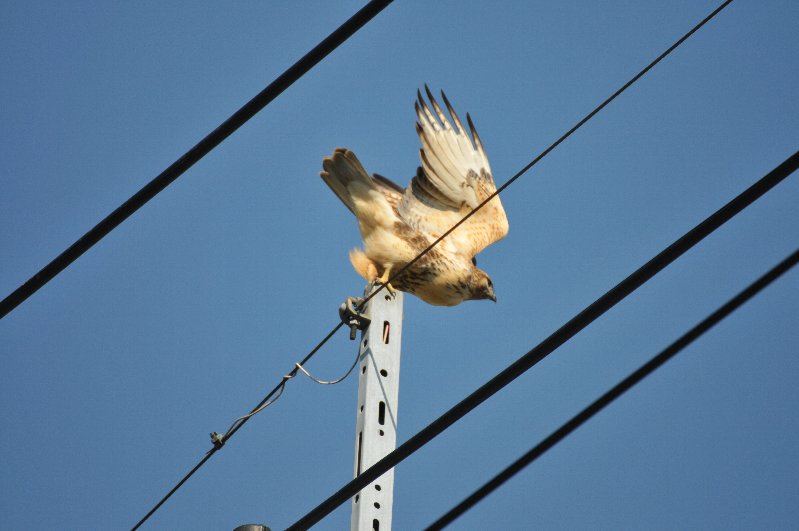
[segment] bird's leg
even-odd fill
[[[369,282],[374,282],[378,276],[377,269],[374,263],[370,261],[366,267],[366,277]]]
[[[375,280],[379,283],[385,285],[391,296],[395,296],[396,292],[395,288],[388,282],[389,277],[390,279],[391,264],[384,269],[383,275]]]

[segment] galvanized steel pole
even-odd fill
[[[397,410],[398,400],[403,306],[403,295],[400,291],[392,295],[385,291],[369,300],[365,313],[372,321],[363,332],[359,346],[359,385],[355,442],[355,478],[396,448]],[[387,531],[391,529],[392,516],[394,471],[391,469],[357,494],[352,502],[351,531]],[[364,293],[368,296],[376,288],[370,285]]]

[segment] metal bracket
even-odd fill
[[[215,449],[219,449],[224,445],[225,441],[223,436],[216,432],[211,432],[210,437]]]
[[[357,310],[357,306],[363,302],[363,298],[348,297],[344,303],[339,307],[339,315],[344,324],[350,327],[350,340],[356,339],[357,330],[363,330],[367,328],[371,322],[371,319]]]

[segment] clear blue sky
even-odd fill
[[[406,185],[419,162],[412,101],[423,82],[446,90],[459,113],[472,113],[499,182],[503,182],[716,6],[719,1],[644,2],[397,2],[206,158],[0,323],[0,418],[4,432],[0,510],[4,528],[120,529],[132,526],[211,447],[208,437],[248,410],[336,323],[339,302],[364,288],[347,261],[347,251],[360,243],[354,219],[318,177],[322,158],[339,145],[354,149],[366,167]],[[406,297],[399,416],[399,440],[408,438],[559,327],[572,316],[795,151],[799,137],[799,4],[793,1],[738,1],[515,184],[502,196],[511,226],[509,236],[480,255],[480,265],[492,275],[499,300],[438,309]],[[7,295],[189,148],[359,8],[363,2],[28,2],[7,3],[0,21],[0,295]],[[799,385],[799,271],[792,271],[457,522],[456,529],[789,529],[799,521]],[[396,468],[395,529],[417,529],[430,522],[790,252],[799,243],[799,175],[794,175],[514,383]],[[149,529],[231,529],[242,523],[261,522],[280,530],[351,479],[357,383],[354,378],[332,388],[296,378],[278,402],[251,422],[152,518]],[[335,378],[347,368],[357,347],[341,332],[308,366],[320,378]],[[319,525],[318,529],[347,529],[350,509],[346,504]]]

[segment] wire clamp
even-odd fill
[[[220,449],[224,445],[225,441],[223,436],[216,432],[211,432],[210,437],[215,449]]]
[[[344,303],[339,307],[339,314],[341,319],[350,329],[350,340],[354,340],[356,337],[357,330],[363,330],[367,328],[371,322],[369,317],[357,310],[357,308],[364,300],[360,298],[348,297]]]

